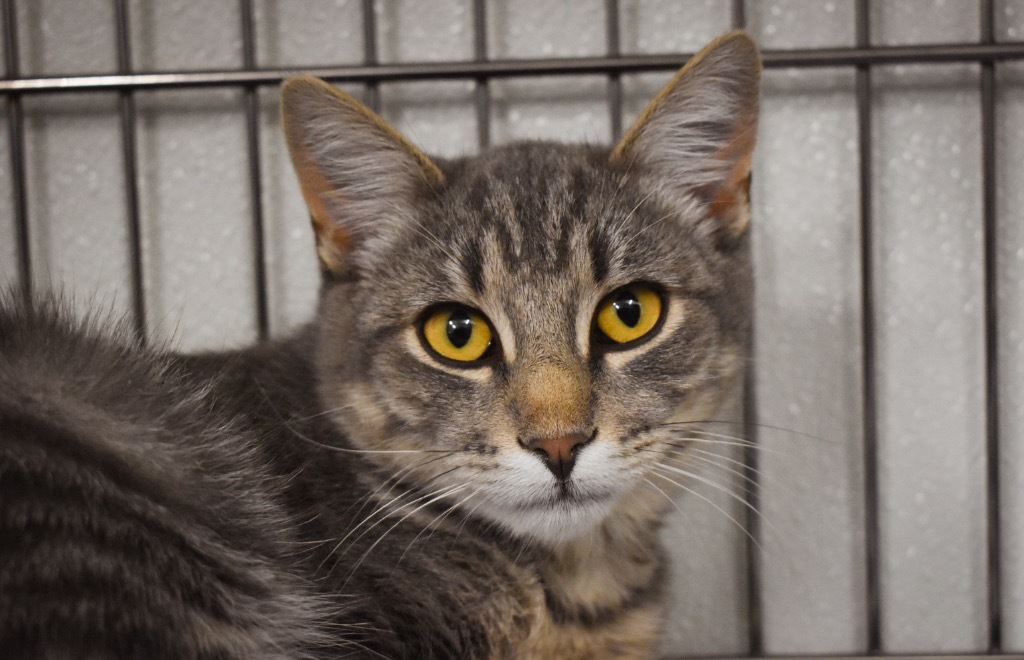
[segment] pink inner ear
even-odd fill
[[[749,188],[756,128],[756,119],[749,119],[738,123],[726,146],[714,153],[709,159],[732,164],[723,182],[705,188],[710,214],[725,221],[723,224],[732,237],[740,236],[746,227],[747,221],[745,208],[749,201]]]
[[[329,211],[327,202],[330,197],[339,195],[321,171],[306,155],[303,151],[293,152],[294,162],[302,193],[310,212],[318,249],[318,253],[325,266],[331,270],[340,273],[344,268],[344,255],[349,252],[352,246],[352,238],[350,232],[332,218]]]

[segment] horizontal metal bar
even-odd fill
[[[619,74],[672,70],[681,66],[692,54],[678,54],[546,59],[380,64],[367,66],[311,67],[301,71],[331,80],[358,82],[381,82],[461,78],[470,79],[554,75]],[[957,62],[989,62],[1024,59],[1024,42],[1002,42],[990,44],[947,44],[782,50],[768,50],[763,53],[764,65],[770,68],[799,67],[830,67],[899,64],[927,64]],[[262,68],[248,71],[224,70],[45,77],[30,77],[0,81],[0,95],[22,93],[55,93],[67,91],[89,91],[254,85],[273,85],[298,72],[294,69]]]
[[[966,653],[962,654],[945,654],[922,653],[918,654],[888,654],[852,655],[804,654],[780,655],[770,654],[755,656],[713,656],[704,655],[698,656],[704,660],[752,660],[756,659],[765,660],[990,660],[994,658],[1002,658],[1019,660],[1021,654],[1005,653],[983,654]],[[676,660],[688,660],[691,656],[676,656]]]

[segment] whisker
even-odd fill
[[[350,569],[349,576],[341,586],[342,590],[346,587],[349,581],[356,571],[375,548],[395,529],[408,518],[429,505],[445,497],[461,491],[471,486],[467,483],[444,488],[439,491],[432,492],[433,497],[410,511],[389,528],[375,541],[366,550],[354,566]]]
[[[396,509],[390,510],[394,503],[409,495],[416,494],[421,491],[401,490],[399,494],[387,502],[378,507],[358,524],[351,528],[347,534],[339,541],[339,545],[349,538],[354,532],[377,516],[381,517],[352,541],[353,545],[390,516],[397,513],[406,507],[432,496],[432,494],[440,491],[425,494],[402,505]],[[440,473],[423,483],[424,486],[438,479],[459,469],[464,466],[457,466]]]
[[[672,497],[648,478],[641,476],[640,478],[649,485],[656,490],[668,500],[690,526],[692,529],[694,526],[692,519],[688,513],[683,508],[679,506],[678,502]],[[704,542],[700,535],[695,536],[702,553],[706,555]]]
[[[655,470],[652,474],[660,477],[687,492],[703,500],[723,515],[734,524],[752,541],[759,551],[763,550],[757,540],[751,535],[749,531],[732,516],[708,498],[694,489],[684,485],[665,475]]]
[[[741,504],[752,512],[765,522],[766,526],[774,532],[779,533],[773,527],[770,521],[762,515],[760,511],[748,501],[725,486],[721,484],[695,473],[672,466],[657,463],[656,465],[663,469],[670,471],[695,480],[717,489]]]
[[[396,566],[402,561],[408,552],[419,538],[426,532],[428,528],[431,530],[427,538],[429,540],[437,529],[436,525],[441,522],[459,507],[481,491],[475,490],[468,495],[451,506],[428,523],[409,543],[397,561]]]
[[[720,469],[743,480],[747,485],[738,484],[739,488],[746,494],[753,494],[758,485],[757,481],[737,470],[714,462],[711,458],[700,456],[695,456],[688,454],[687,458],[700,461],[704,464]],[[688,462],[684,458],[670,457],[666,457],[662,460],[670,460],[683,466],[689,466],[698,467]],[[716,457],[719,455],[711,454]]]
[[[833,444],[841,444],[840,440],[827,438],[785,427],[757,422],[749,425],[759,428],[783,432],[807,439]],[[661,424],[662,427],[681,425],[719,424],[743,427],[746,423],[742,421],[710,419],[704,420],[678,421]]]
[[[359,516],[365,510],[366,506],[380,494],[382,490],[396,486],[404,476],[427,465],[446,458],[448,456],[437,456],[405,467],[398,471],[382,482],[375,488],[361,497],[348,508],[342,515],[347,514],[356,504],[360,504],[359,509],[354,513],[353,517]],[[431,483],[435,477],[425,483]]]
[[[750,481],[754,486],[757,482],[750,478],[747,473],[752,474],[763,480],[766,476],[762,470],[755,468],[741,460],[720,454],[696,448],[692,448],[685,456],[700,460],[720,468]],[[716,463],[716,459],[737,467],[731,469],[727,466]]]

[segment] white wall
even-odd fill
[[[886,652],[983,651],[987,644],[984,412],[979,66],[959,64],[876,68],[873,74],[873,199],[876,297],[882,630]],[[855,653],[866,649],[860,257],[857,127],[853,70],[769,70],[754,182],[758,287],[756,352],[763,530],[759,543],[766,649],[770,653]],[[151,334],[186,349],[240,345],[256,337],[253,242],[244,109],[239,91],[152,91],[136,94],[144,274]],[[33,268],[37,283],[60,283],[82,303],[130,310],[128,231],[116,93],[26,97],[26,157]],[[998,69],[997,128],[999,334],[1004,618],[1007,648],[1024,649],[1024,253],[1024,64],[1007,64]],[[665,651],[682,654],[743,654],[747,648],[747,540],[736,524],[746,513],[734,496],[698,484],[699,496],[682,497],[665,535],[674,557],[673,607]],[[307,216],[289,169],[276,114],[276,89],[260,90],[260,149],[271,330],[279,335],[311,314],[318,280]],[[132,0],[133,67],[139,70],[240,67],[243,49],[236,0]],[[531,137],[607,141],[611,132],[605,80],[599,76],[499,80],[491,83],[493,141]],[[294,68],[362,62],[361,6],[357,0],[255,0],[258,64]],[[18,2],[21,74],[108,72],[116,69],[113,11],[108,0]],[[603,0],[489,2],[488,45],[491,58],[603,55],[606,49]],[[378,0],[378,46],[382,62],[467,59],[474,53],[469,0]],[[451,155],[477,150],[473,84],[459,82],[383,84],[383,114],[430,152]],[[729,27],[729,1],[620,0],[623,53],[691,52]],[[765,48],[853,45],[853,0],[772,0],[747,3],[749,28]],[[969,41],[979,38],[978,3],[947,0],[872,1],[872,40],[887,44]],[[0,113],[0,283],[17,282],[6,115]],[[626,125],[668,77],[667,73],[623,76]],[[996,1],[999,39],[1024,40],[1024,0]],[[703,475],[742,492],[736,475],[710,468]],[[723,423],[716,431],[738,435],[741,427]]]

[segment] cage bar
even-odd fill
[[[746,11],[746,5],[745,0],[732,0],[731,9],[731,22],[733,29],[745,29],[747,24]]]
[[[867,647],[868,653],[879,654],[882,648],[881,627],[880,572],[878,492],[876,359],[872,208],[872,97],[870,69],[867,63],[859,63],[856,71],[855,88],[857,109],[859,169],[859,205],[860,227],[862,376],[863,380],[862,405],[863,433],[864,517]],[[856,44],[859,49],[870,49],[870,17],[868,0],[856,0]]]
[[[608,74],[607,94],[608,98],[611,136],[612,143],[617,142],[622,135],[623,125],[623,108],[621,74],[614,72]],[[620,53],[620,17],[618,0],[606,0],[605,4],[607,55],[611,57],[618,57]]]
[[[253,262],[255,279],[255,306],[258,335],[260,339],[267,339],[269,332],[268,290],[266,268],[265,244],[259,137],[259,104],[258,91],[255,85],[250,84],[245,87],[244,92],[247,144],[252,215]],[[255,27],[253,17],[252,0],[240,0],[240,14],[243,50],[243,70],[250,71],[256,69],[255,42]]]
[[[142,232],[139,203],[136,152],[136,107],[132,89],[121,89],[119,93],[119,108],[125,188],[125,202],[128,218],[131,288],[134,330],[139,341],[145,343],[147,339],[147,310],[144,286],[144,265],[142,253]],[[131,52],[130,31],[127,0],[115,0],[115,9],[118,73],[127,74],[131,73]]]
[[[995,87],[994,62],[981,62],[980,82],[981,118],[983,240],[985,389],[986,473],[987,588],[989,615],[989,652],[998,653],[1002,646],[1001,613],[1001,543],[999,491],[999,411],[998,308],[996,164]],[[982,45],[994,43],[994,9],[992,0],[982,0],[980,7],[980,32]]]
[[[479,149],[484,149],[491,144],[491,98],[489,85],[487,77],[481,77],[476,80],[475,93],[475,106]],[[474,57],[476,62],[483,62],[488,59],[487,48],[486,0],[473,0]]]
[[[364,65],[363,69],[370,70],[379,66],[375,9],[373,0],[362,0],[362,17],[364,44]],[[382,76],[366,76],[365,81],[365,104],[376,112],[380,111],[380,93],[379,86]],[[332,78],[331,76],[320,76]]]
[[[381,82],[549,76],[607,75],[678,70],[693,53],[561,58],[376,64],[329,67],[310,67],[303,70],[310,74],[333,81],[362,82],[375,91]],[[845,47],[762,51],[762,62],[766,68],[807,68],[901,64],[929,64],[967,62],[994,62],[1024,59],[1024,42],[997,42],[990,44],[926,44],[899,46]],[[153,72],[118,75],[38,76],[0,80],[0,95],[131,89],[234,87],[242,85],[277,85],[295,71],[287,68],[261,68],[253,71],[226,70]],[[375,60],[376,46],[374,37],[373,50]]]
[[[29,218],[27,200],[25,174],[23,111],[20,95],[14,94],[7,99],[7,112],[12,190],[14,194],[13,212],[15,221],[21,292],[26,301],[31,298],[33,289],[32,264]],[[15,0],[3,0],[4,53],[7,77],[12,80],[18,79],[19,65]]]
[[[747,563],[746,567],[748,640],[749,654],[758,656],[764,653],[764,615],[762,557],[760,542],[762,531],[760,516],[760,489],[759,430],[759,413],[756,388],[756,369],[754,331],[755,320],[752,314],[752,325],[746,351],[749,358],[743,383],[743,436],[746,442],[743,450],[744,476],[748,486],[744,493],[745,506],[744,517]],[[731,7],[731,24],[733,29],[745,29],[747,24],[745,0],[733,0]]]

